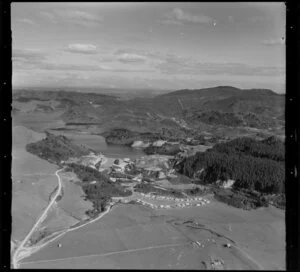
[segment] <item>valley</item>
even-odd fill
[[[282,118],[284,110],[284,97],[267,90],[242,90],[231,87],[217,87],[203,90],[182,90],[152,97],[120,100],[113,96],[92,93],[20,91],[14,93],[13,104],[13,121],[15,140],[13,144],[13,174],[14,185],[13,231],[19,234],[12,238],[15,248],[15,259],[14,268],[72,268],[72,262],[76,262],[77,268],[99,267],[104,268],[167,268],[212,269],[219,266],[228,269],[274,269],[284,267],[284,259],[277,258],[284,250],[284,235],[274,242],[274,253],[262,247],[265,240],[259,238],[256,242],[250,243],[254,236],[264,237],[267,231],[262,225],[272,225],[272,231],[277,232],[279,226],[283,232],[285,199],[284,194],[284,122]],[[38,197],[28,184],[35,179],[43,185],[39,190],[44,202],[39,208],[29,207],[27,213],[35,216],[27,223],[28,228],[20,228],[17,223],[27,198]],[[226,224],[250,233],[247,238],[227,230]],[[228,235],[235,245],[230,249],[225,249],[228,242],[224,236]],[[257,247],[266,252],[264,260],[254,251]],[[57,188],[55,177],[58,170],[62,188]],[[249,226],[248,216],[261,224]],[[204,225],[207,230],[197,229],[196,221]],[[186,225],[186,220],[192,220],[194,228]],[[277,213],[264,220],[263,214]],[[19,165],[17,159],[28,158]],[[18,200],[17,194],[27,195]],[[35,166],[35,161],[46,166]]]

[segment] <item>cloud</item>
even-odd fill
[[[211,17],[204,15],[193,15],[178,8],[174,8],[171,12],[167,13],[163,16],[166,18],[160,21],[160,22],[164,24],[168,24],[181,25],[185,23],[200,24],[207,24],[215,22],[215,20]]]
[[[117,54],[117,59],[119,62],[126,63],[144,63],[146,61],[146,57],[141,55],[129,53],[120,53],[122,54]]]
[[[248,76],[277,76],[284,75],[285,71],[284,67],[256,66],[252,66],[247,64],[241,63],[205,63],[195,60],[187,58],[181,58],[177,56],[173,55],[168,55],[163,62],[154,66],[162,73],[172,75],[225,75]]]
[[[84,11],[78,10],[60,9],[56,9],[51,12],[40,12],[40,16],[52,23],[63,23],[74,24],[83,26],[88,27],[96,26],[102,22],[103,18],[100,16]]]
[[[47,60],[47,55],[43,52],[35,50],[13,49],[13,67],[14,71],[35,70],[46,70],[69,71],[93,71],[122,72],[120,73],[127,72],[142,72],[140,73],[155,71],[152,69],[136,69],[120,68],[118,67],[116,68],[101,64],[102,63],[86,64],[82,64],[60,63]],[[135,59],[131,56],[131,62]],[[127,60],[128,62],[130,59],[127,55]]]
[[[51,70],[55,70],[74,71],[95,71],[99,70],[99,67],[97,65],[89,64],[80,64],[82,65],[63,63],[45,62],[41,62],[37,67],[38,69]]]
[[[28,50],[22,49],[13,49],[12,56],[13,61],[16,62],[28,62],[34,64],[42,61],[45,60],[45,54],[42,52],[38,50],[34,50],[26,49]]]
[[[89,44],[69,44],[67,48],[63,50],[65,51],[73,53],[86,54],[97,54],[97,47],[95,45]]]
[[[33,25],[37,24],[32,20],[27,18],[19,18],[21,19],[17,19],[16,21],[23,24]]]
[[[285,38],[283,37],[281,38],[268,39],[261,41],[262,44],[270,46],[278,45],[282,45],[285,44]]]
[[[148,60],[148,56],[144,53],[142,51],[138,50],[130,49],[123,49],[117,50],[111,60],[115,60],[122,63],[133,63],[131,64],[138,63],[144,63]]]
[[[126,72],[149,72],[153,70],[128,69],[118,68],[114,68],[106,65],[98,64],[86,64],[82,65],[62,63],[61,64],[50,62],[45,63],[41,63],[38,67],[40,69],[49,70],[53,70],[74,71],[92,71],[97,72],[95,71],[112,72],[119,72],[121,73]]]

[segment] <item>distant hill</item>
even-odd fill
[[[159,111],[166,113],[168,111],[174,115],[179,115],[192,125],[196,122],[201,122],[212,125],[241,126],[250,126],[260,128],[264,126],[275,126],[283,125],[283,122],[275,122],[282,117],[284,112],[285,100],[285,95],[280,95],[268,89],[240,89],[228,86],[218,86],[220,87],[192,90],[181,90],[165,94],[158,96],[153,99],[153,107]]]
[[[85,124],[100,128],[102,132],[120,128],[141,132],[158,132],[165,128],[169,129],[176,134],[180,130],[212,130],[216,127],[226,127],[231,128],[246,127],[276,131],[280,134],[284,134],[284,117],[285,95],[280,95],[268,89],[241,89],[229,86],[219,86],[211,88],[187,90],[189,89],[179,90],[151,97],[138,98],[123,100],[113,96],[101,94],[64,91],[33,91],[23,90],[13,93],[13,116],[20,116],[29,113],[46,114],[50,119],[51,113],[56,120],[60,120],[68,127],[79,127]]]
[[[283,95],[279,95],[272,91],[267,89],[245,89],[245,90],[227,86],[220,86],[218,87],[193,90],[181,90],[154,97],[156,103],[162,104],[168,101],[168,105],[172,101],[177,107],[181,108],[180,103],[181,103],[184,110],[188,110],[192,108],[195,110],[217,110],[225,112],[247,111],[256,112],[260,107],[264,107],[270,108],[275,105],[282,108],[284,105],[284,101],[285,97]],[[245,104],[248,107],[244,108]]]
[[[51,100],[64,101],[64,100],[68,101],[72,101],[76,103],[83,104],[89,103],[91,101],[96,104],[100,104],[104,103],[108,101],[116,100],[117,97],[104,94],[90,93],[75,92],[61,91],[42,91],[34,90],[36,91],[30,90],[19,90],[13,93],[13,100],[21,102],[28,102],[32,100],[37,100],[44,101]]]

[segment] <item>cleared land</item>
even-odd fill
[[[261,208],[249,211],[239,209],[217,202],[213,202],[209,205],[205,205],[201,207],[192,208],[181,210],[158,210],[157,214],[177,217],[184,220],[194,219],[201,224],[203,224],[219,233],[223,234],[228,237],[237,242],[242,250],[246,252],[250,256],[265,269],[269,270],[276,269],[285,269],[285,215],[284,211],[271,206],[267,208]]]
[[[89,255],[98,255],[115,252],[137,249],[175,244],[185,244],[189,242],[181,233],[175,230],[164,221],[164,217],[156,217],[152,210],[136,205],[122,205],[115,208],[108,214],[98,221],[68,233],[60,239],[50,244],[23,261],[28,262],[44,260],[49,260],[74,257],[79,257]],[[56,247],[58,243],[62,244],[61,248]]]
[[[57,179],[54,174],[57,169],[57,167],[25,151],[25,146],[27,143],[37,141],[45,136],[42,134],[36,133],[28,129],[18,126],[20,127],[13,127],[12,175],[13,185],[12,200],[12,240],[22,240],[34,224],[36,220],[48,203],[50,193],[54,190],[57,185]]]
[[[88,218],[88,216],[84,213],[88,210],[92,209],[93,206],[91,202],[87,201],[84,200],[84,193],[81,186],[74,183],[79,180],[78,179],[75,174],[62,172],[60,175],[61,177],[63,189],[63,195],[62,199],[58,202],[58,206],[68,214],[75,218],[80,220],[84,220]]]
[[[20,268],[125,268],[143,269],[147,268],[160,269],[212,269],[212,263],[217,260],[223,260],[223,269],[277,269],[284,268],[284,216],[282,212],[272,207],[250,211],[246,211],[234,208],[218,203],[212,203],[205,206],[185,209],[153,210],[142,206],[129,204],[118,206],[98,221],[68,233],[31,256],[23,260]],[[200,224],[193,227],[186,224],[189,219]],[[225,243],[231,243],[231,248],[224,248]],[[199,241],[201,246],[194,242]]]

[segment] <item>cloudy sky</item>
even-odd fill
[[[72,87],[148,88],[163,89],[200,88],[219,85],[231,85],[242,88],[269,88],[277,92],[285,92],[285,5],[280,3],[118,3],[12,3],[13,71],[13,87]]]

